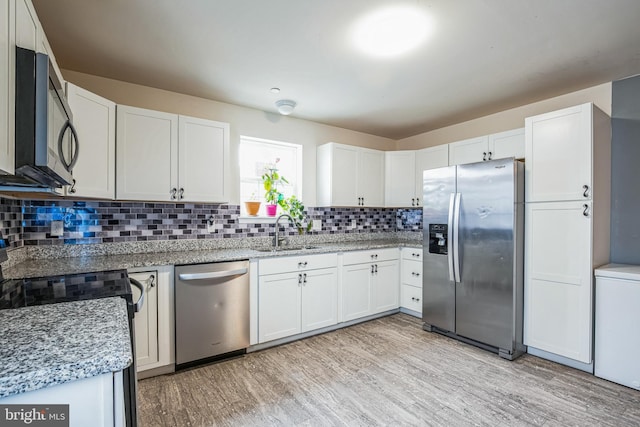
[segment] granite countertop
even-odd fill
[[[84,256],[50,259],[31,259],[4,270],[4,277],[10,279],[19,279],[30,277],[50,276],[141,267],[169,265],[180,265],[231,261],[274,257],[279,256],[297,256],[301,255],[373,249],[395,247],[405,247],[422,248],[422,241],[413,240],[382,239],[312,244],[312,249],[288,249],[275,252],[266,247],[264,249],[248,248],[193,250],[93,256]]]
[[[129,331],[126,301],[119,297],[107,298],[36,306],[0,311],[0,398],[111,372],[116,372],[124,369],[132,363],[132,355]]]

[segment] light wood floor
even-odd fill
[[[216,364],[140,381],[139,386],[139,415],[142,426],[318,426],[331,425],[364,426],[381,425],[456,426],[475,425],[498,426],[537,425],[554,426],[640,426],[640,392],[602,380],[588,374],[531,356],[526,355],[511,363],[493,354],[436,334],[424,332],[418,319],[402,314],[383,318]]]

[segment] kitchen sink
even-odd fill
[[[267,248],[255,249],[256,251],[261,252],[283,252],[294,251],[307,250],[316,249],[320,247],[318,246],[303,246],[305,247],[298,246],[288,247],[290,246],[286,246],[284,247],[280,247],[276,249],[272,247],[273,248]]]

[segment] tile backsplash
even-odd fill
[[[0,229],[13,247],[29,246],[89,244],[119,242],[133,242],[187,239],[209,239],[259,237],[274,235],[274,225],[270,223],[240,221],[240,206],[223,204],[167,203],[95,201],[48,200],[15,200],[0,198]],[[369,208],[340,208],[310,207],[307,211],[311,220],[321,220],[322,229],[311,234],[365,233],[372,232],[421,231],[422,209]],[[64,229],[63,236],[51,236],[51,221],[62,221]],[[287,233],[291,235],[297,234],[293,228],[288,227]],[[213,225],[208,227],[210,220]]]

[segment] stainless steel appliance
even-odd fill
[[[72,113],[67,103],[62,86],[55,73],[47,55],[21,48],[16,48],[15,143],[15,178],[2,177],[2,182],[17,185],[36,185],[52,187],[59,187],[73,184],[72,170],[79,154],[78,139],[72,120]]]
[[[423,274],[423,318],[425,330],[438,332],[496,352],[502,357],[512,360],[526,350],[522,343],[523,319],[523,273],[524,177],[523,164],[511,158],[428,170],[423,172],[423,219],[424,241]]]
[[[176,368],[178,369],[228,356],[244,353],[249,345],[249,290],[248,261],[179,266],[175,266],[175,311]]]

